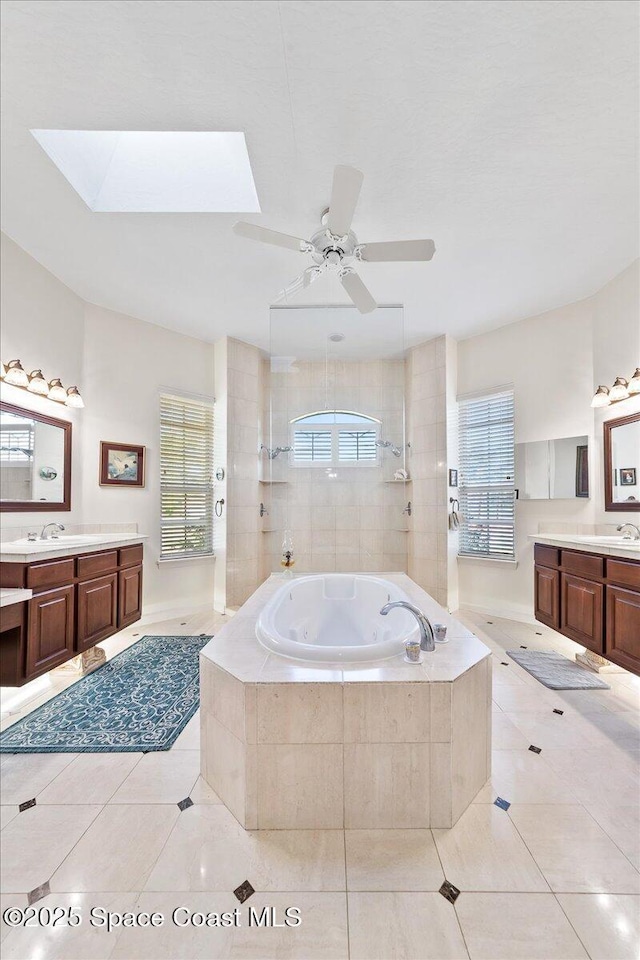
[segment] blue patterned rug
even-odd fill
[[[199,706],[199,653],[212,637],[201,636],[146,636],[0,734],[0,753],[118,752],[168,751]]]

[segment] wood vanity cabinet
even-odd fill
[[[535,618],[606,659],[640,675],[640,561],[618,558],[540,544],[535,544]]]
[[[34,592],[32,598],[26,602],[26,625],[19,646],[13,645],[10,657],[0,658],[0,685],[20,685],[61,664],[140,618],[142,602],[142,543],[124,547],[57,559],[24,563],[0,562],[0,587],[28,587]]]

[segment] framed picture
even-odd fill
[[[636,468],[620,468],[620,486],[635,486],[637,482],[636,475]]]
[[[458,469],[449,469],[449,487],[458,487]]]
[[[125,487],[144,487],[144,471],[145,447],[114,442],[102,441],[100,445],[101,454],[100,459],[100,485],[107,485]]]
[[[589,492],[588,457],[588,445],[578,445],[576,448],[576,472],[575,495],[577,497],[589,498]]]

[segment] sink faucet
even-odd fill
[[[43,540],[49,539],[49,536],[47,532],[49,527],[55,528],[56,532],[51,534],[51,538],[57,538],[60,531],[64,531],[65,528],[64,525],[58,522],[52,521],[45,524],[40,535],[40,539]]]
[[[403,608],[415,616],[420,629],[420,646],[421,650],[430,652],[435,650],[435,639],[432,626],[425,614],[412,604],[406,601],[396,601],[388,603],[381,608],[380,614],[386,616],[391,609],[398,608]]]
[[[628,522],[618,526],[616,531],[620,532],[624,530],[628,527],[633,529],[635,531],[635,535],[630,532],[623,534],[623,539],[632,540],[640,540],[640,528],[632,523]]]

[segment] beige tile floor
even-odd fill
[[[542,686],[503,654],[510,647],[556,649],[571,657],[578,647],[546,628],[475,614],[460,616],[494,651],[494,745],[492,778],[453,829],[243,831],[199,774],[199,722],[195,716],[167,754],[1,755],[0,881],[3,907],[26,907],[28,892],[48,880],[52,892],[35,907],[72,907],[83,912],[81,926],[2,928],[2,960],[93,960],[97,958],[169,960],[362,958],[529,960],[622,960],[640,955],[640,680],[621,670],[606,676],[612,690],[552,692]],[[130,628],[104,644],[110,657],[145,634],[215,632],[223,618],[201,615]],[[89,922],[94,906],[118,913],[156,912],[165,916],[163,927],[120,927],[110,932]],[[186,908],[178,917],[239,909],[241,926],[233,928],[173,924],[171,917],[177,907]],[[280,923],[288,906],[300,908],[301,926],[249,927],[249,907],[274,907]],[[54,672],[51,686],[3,721],[10,724],[73,681]],[[445,877],[462,891],[454,906],[437,893]],[[232,890],[248,878],[257,892],[241,907]],[[176,802],[189,795],[195,805],[180,813]],[[512,804],[506,812],[493,805],[498,794]],[[33,797],[37,805],[19,814],[18,804]],[[540,755],[528,750],[531,743],[542,748]]]

